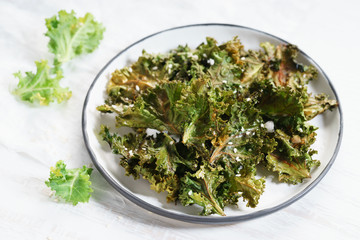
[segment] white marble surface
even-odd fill
[[[175,239],[225,239],[229,238],[254,239],[357,239],[360,234],[360,190],[358,183],[360,172],[359,136],[360,131],[359,96],[360,86],[358,73],[360,50],[359,43],[360,1],[304,1],[271,0],[265,1],[196,1],[192,0],[172,1],[151,1],[147,0],[109,1],[82,0],[78,1],[50,1],[0,0],[0,147],[1,166],[0,171],[0,239]],[[230,23],[252,27],[274,34],[297,45],[314,59],[329,76],[340,98],[344,115],[344,134],[341,149],[333,166],[321,182],[309,193],[289,207],[267,216],[237,224],[208,226],[185,223],[161,217],[145,211],[125,199],[110,186],[95,169],[92,176],[94,191],[89,203],[75,206],[55,202],[49,197],[50,191],[43,182],[48,178],[49,167],[61,158],[71,167],[92,164],[84,145],[81,130],[81,111],[86,92],[98,71],[118,52],[133,42],[154,32],[181,25],[207,22]],[[47,39],[43,34],[45,30],[44,19],[53,15],[60,9],[75,10],[80,16],[89,11],[108,28],[100,47],[92,54],[74,60],[65,67],[62,85],[72,89],[73,97],[65,104],[54,104],[49,107],[34,107],[17,100],[9,91],[18,83],[11,73],[34,70],[34,60],[52,59],[47,49]]]

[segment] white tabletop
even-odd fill
[[[360,234],[360,189],[358,183],[360,172],[359,136],[360,130],[359,106],[360,86],[359,72],[360,1],[316,1],[312,0],[292,1],[285,0],[237,1],[184,0],[180,1],[120,0],[105,1],[87,0],[44,1],[0,0],[0,149],[1,162],[0,173],[0,239],[186,239],[300,239],[357,239]],[[173,27],[190,24],[209,22],[228,23],[251,27],[273,34],[297,45],[317,62],[329,76],[339,96],[344,115],[344,135],[340,151],[334,164],[328,173],[316,187],[302,198],[284,209],[261,218],[229,225],[202,225],[186,223],[162,217],[146,211],[125,199],[109,185],[95,168],[91,177],[94,191],[89,203],[74,206],[56,202],[49,196],[51,192],[43,183],[49,176],[49,168],[62,158],[71,168],[92,164],[85,147],[81,130],[81,112],[86,92],[99,70],[117,53],[130,44],[150,34]],[[19,71],[34,71],[34,60],[53,58],[47,48],[48,38],[44,36],[45,30],[44,19],[55,15],[60,9],[73,10],[80,16],[90,11],[106,28],[103,41],[94,53],[72,60],[64,69],[65,78],[61,82],[61,86],[68,86],[72,91],[73,97],[65,104],[53,104],[48,107],[35,107],[19,101],[9,92],[18,84],[12,73]]]

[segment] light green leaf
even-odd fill
[[[104,28],[101,23],[96,22],[92,14],[88,13],[83,17],[77,18],[74,11],[68,13],[62,9],[58,14],[50,18],[46,19],[46,26],[48,30],[45,35],[49,37],[50,39],[48,46],[50,51],[55,54],[55,62],[60,63],[60,64],[68,61],[78,55],[85,53],[91,53],[96,49],[103,37]]]
[[[44,183],[54,191],[55,191],[55,195],[76,206],[80,202],[88,202],[91,195],[89,194],[94,191],[91,187],[90,176],[92,172],[92,168],[88,168],[84,165],[83,168],[67,169],[65,163],[61,160],[56,163],[55,168],[51,167],[50,178]]]
[[[19,79],[19,82],[17,88],[11,92],[15,95],[19,96],[21,100],[30,102],[32,103],[37,102],[41,105],[48,105],[56,99],[58,103],[60,103],[65,100],[68,100],[71,96],[71,91],[67,88],[63,88],[59,85],[59,81],[63,78],[62,73],[59,69],[55,74],[50,74],[50,68],[46,60],[42,60],[41,62],[35,62],[37,69],[35,74],[31,72],[26,72],[24,75],[19,72],[13,75]]]

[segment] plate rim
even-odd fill
[[[340,122],[340,126],[336,146],[333,155],[328,163],[316,179],[312,182],[304,189],[286,201],[278,205],[243,215],[237,216],[199,216],[175,213],[153,205],[141,199],[125,189],[118,185],[98,161],[90,145],[88,134],[86,130],[87,126],[87,116],[86,111],[91,92],[98,79],[108,66],[117,58],[129,49],[151,37],[167,32],[185,28],[211,26],[233,27],[248,30],[266,35],[288,44],[289,42],[279,37],[273,35],[264,31],[249,27],[240,25],[223,23],[201,23],[197,24],[193,24],[180,26],[166,29],[147,36],[131,44],[122,50],[107,62],[95,77],[88,90],[83,104],[82,115],[82,131],[84,143],[94,165],[107,182],[121,194],[126,198],[140,207],[159,215],[165,217],[186,222],[202,224],[227,224],[234,223],[257,218],[273,213],[290,205],[300,199],[316,186],[328,172],[335,160],[339,151],[342,140],[343,132],[343,115],[340,101],[337,93],[334,87],[326,73],[322,69],[311,57],[300,49],[299,52],[307,58],[323,75],[335,97],[338,103],[338,107]]]

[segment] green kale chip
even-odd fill
[[[338,104],[323,94],[312,96],[307,90],[308,82],[317,78],[315,67],[303,65],[296,60],[298,49],[293,45],[283,45],[275,46],[269,42],[261,43],[262,51],[246,50],[237,37],[223,44],[218,44],[214,38],[208,38],[194,50],[186,46],[180,46],[165,54],[151,54],[144,51],[136,62],[113,73],[106,89],[108,96],[104,104],[96,108],[103,113],[114,113],[116,127],[131,127],[135,132],[121,135],[105,126],[101,126],[100,134],[103,140],[108,143],[114,154],[120,155],[120,165],[125,168],[126,175],[131,175],[136,179],[142,177],[150,182],[150,188],[158,192],[167,191],[167,201],[179,202],[184,206],[196,204],[202,207],[201,215],[219,214],[225,215],[224,208],[229,205],[237,205],[240,198],[250,207],[256,208],[265,189],[265,177],[259,178],[256,171],[260,167],[276,174],[280,182],[296,184],[311,176],[311,170],[321,163],[312,157],[316,152],[311,146],[315,140],[317,128],[310,125],[307,121],[327,110],[333,110]],[[148,134],[148,130],[157,130],[156,134]]]

